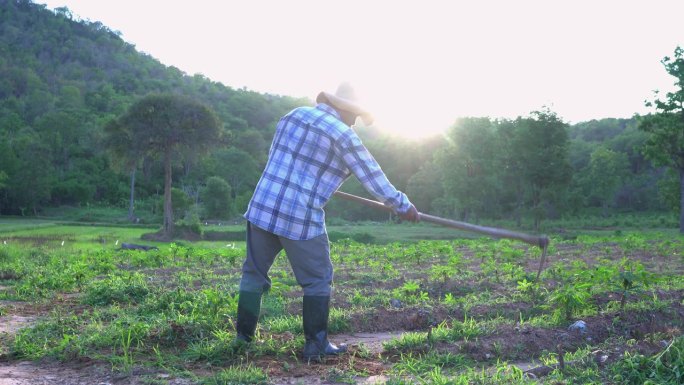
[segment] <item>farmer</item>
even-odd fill
[[[305,336],[304,359],[308,361],[319,361],[324,355],[335,355],[346,352],[346,345],[336,346],[328,341],[328,320],[333,272],[325,223],[324,207],[334,193],[351,174],[355,175],[367,191],[393,209],[404,220],[418,222],[419,214],[406,195],[394,187],[351,127],[360,116],[366,125],[372,123],[371,115],[357,104],[354,91],[348,83],[342,83],[334,94],[322,92],[316,97],[316,107],[298,107],[287,114],[278,122],[266,166],[254,192],[244,216],[247,220],[247,245],[246,258],[243,265],[236,324],[237,342],[250,342],[254,337],[260,310],[262,293],[270,288],[271,282],[268,272],[277,254],[284,248],[298,283],[303,289],[303,328]]]

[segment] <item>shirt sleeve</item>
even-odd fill
[[[365,189],[378,200],[398,212],[403,214],[410,209],[411,203],[406,195],[394,187],[390,182],[377,162],[367,149],[353,130],[349,129],[343,135],[336,144],[335,149],[346,165],[360,182]]]

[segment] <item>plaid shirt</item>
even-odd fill
[[[294,109],[279,121],[271,147],[267,164],[250,201],[244,217],[254,225],[280,236],[295,240],[307,240],[325,233],[325,214],[323,208],[336,190],[353,173],[365,188],[377,199],[400,213],[405,213],[412,206],[408,198],[391,184],[378,164],[352,129],[341,121],[339,114],[327,104],[319,104],[315,107],[302,107]]]

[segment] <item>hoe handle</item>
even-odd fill
[[[537,246],[545,250],[549,243],[549,239],[546,235],[538,236],[496,228],[474,225],[469,223],[456,221],[426,214],[419,212],[419,217],[421,221],[437,224],[443,226],[482,234],[494,237],[518,240],[534,246]],[[341,198],[359,203],[369,207],[391,212],[393,212],[393,209],[379,202],[339,191],[335,191],[335,195]]]

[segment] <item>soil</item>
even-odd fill
[[[570,353],[583,346],[602,344],[602,350],[591,353],[603,366],[617,360],[626,350],[652,354],[662,349],[667,340],[681,336],[684,323],[684,290],[658,290],[645,293],[671,303],[665,309],[648,312],[599,312],[596,316],[582,318],[587,326],[583,332],[571,331],[567,327],[543,328],[517,322],[503,323],[493,333],[452,343],[438,342],[411,350],[413,354],[429,351],[462,354],[482,365],[495,365],[498,360],[511,362],[532,376],[540,377],[548,374],[554,367],[545,367],[538,362],[538,356],[550,352]],[[249,362],[267,372],[271,384],[335,384],[353,381],[359,384],[382,384],[392,364],[405,352],[386,350],[382,344],[409,331],[427,334],[430,329],[443,322],[449,325],[464,319],[466,313],[463,309],[448,310],[442,306],[401,305],[354,311],[347,322],[354,333],[331,335],[330,340],[335,344],[346,343],[350,351],[343,356],[327,358],[322,364],[305,364],[300,358],[262,357]],[[12,360],[0,349],[0,385],[58,384],[125,384],[138,385],[154,383],[177,385],[192,384],[189,379],[176,377],[166,372],[144,368],[136,368],[125,374],[113,371],[110,364],[91,360],[60,362],[46,360],[34,362]],[[78,300],[79,293],[61,293],[49,303],[32,304],[20,302],[0,301],[0,348],[21,328],[26,327],[56,307],[67,308],[76,315],[85,310]],[[431,282],[420,287],[432,297],[441,297],[445,292],[458,296],[480,291],[494,293],[506,290],[504,286],[483,276],[479,266],[480,259],[467,249],[463,249],[464,260],[469,257],[467,269],[473,273],[472,279],[461,281]],[[558,244],[554,254],[549,256],[545,267],[575,259],[583,259],[590,267],[599,258],[622,259],[623,253],[616,245],[604,244],[586,249],[576,245]],[[467,316],[479,319],[490,319],[499,316],[516,321],[519,314],[526,314],[534,308],[532,303],[520,300],[494,305],[477,305],[468,309]],[[638,251],[633,257],[650,270],[682,272],[682,262]],[[424,278],[425,272],[411,272],[403,273],[404,279],[382,280],[371,283],[374,288],[393,289],[402,285],[406,280]],[[619,301],[620,293],[611,292],[592,297],[593,304],[601,310],[610,302]],[[337,282],[351,281],[360,274],[348,266],[336,270]],[[345,294],[336,292],[332,302],[335,307],[349,309],[351,305]],[[176,273],[176,268],[155,269],[156,279],[164,280]],[[539,266],[538,259],[528,258],[524,266],[527,272],[536,273]],[[301,314],[301,301],[292,301],[287,309],[290,314]],[[212,375],[208,368],[197,368],[196,375]],[[353,380],[344,376],[348,372],[359,373]],[[294,339],[292,335],[282,334],[275,338]],[[302,293],[294,292],[285,294],[297,298]],[[12,287],[0,286],[0,291],[10,291]],[[230,272],[216,268],[214,274]],[[623,341],[635,341],[630,347]],[[0,275],[0,279],[14,279]],[[25,240],[34,243],[41,240]]]
[[[66,363],[46,361],[33,362],[27,361],[17,362],[0,362],[0,385],[138,385],[149,384],[153,380],[158,380],[169,385],[188,385],[193,383],[189,379],[177,378],[165,373],[146,372],[133,370],[130,374],[119,374],[112,372],[111,367],[104,364],[87,361]]]

